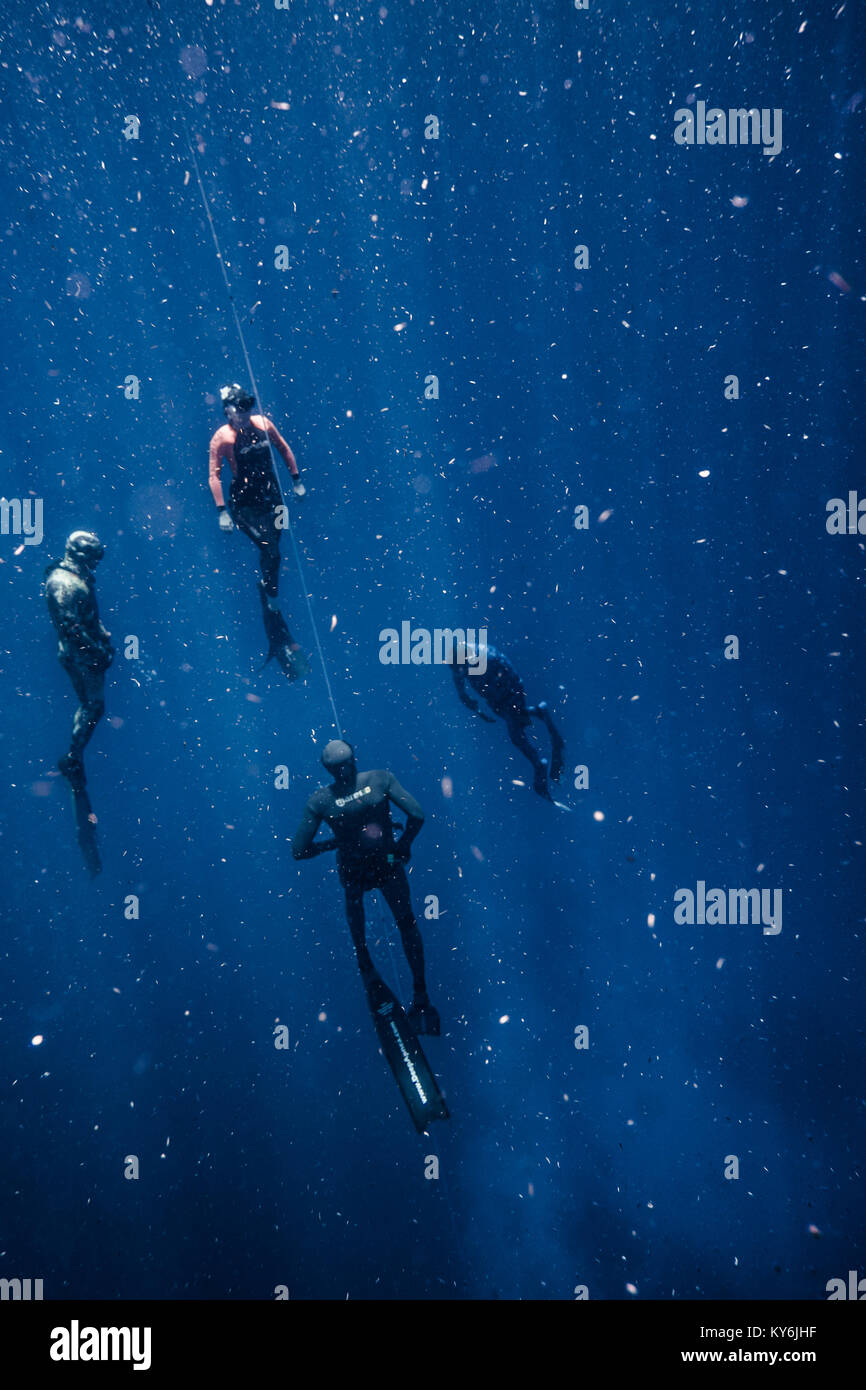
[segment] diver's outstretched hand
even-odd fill
[[[294,495],[300,498],[304,497],[306,494],[306,489],[304,483],[297,477],[293,482],[293,489]]]
[[[223,508],[219,510],[219,527],[222,532],[228,533],[234,530],[234,523],[232,518],[227,509]]]

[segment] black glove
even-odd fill
[[[411,857],[411,844],[405,843],[401,839],[394,844],[392,853],[389,857],[395,862],[400,863],[405,863],[409,861]]]
[[[495,723],[496,721],[495,717],[486,714],[479,709],[477,712],[480,718],[486,722],[491,723]]]

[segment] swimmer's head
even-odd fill
[[[356,775],[357,771],[354,750],[350,744],[343,740],[332,740],[325,747],[321,756],[322,765],[337,782],[345,782]]]
[[[69,557],[90,569],[94,569],[104,556],[106,549],[95,533],[91,531],[79,530],[70,534],[66,542],[66,552]]]
[[[220,388],[220,395],[224,411],[230,420],[236,415],[246,415],[253,409],[256,403],[253,395],[247,390],[237,383],[233,383]]]

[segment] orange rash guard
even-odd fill
[[[238,431],[227,422],[215,432],[210,442],[209,457],[209,486],[217,507],[225,506],[221,475],[224,464],[229,463],[233,479],[237,474],[237,463],[235,457],[234,447]],[[300,475],[295,457],[290,447],[267,417],[254,414],[250,416],[253,427],[264,433],[285,462],[294,480]]]

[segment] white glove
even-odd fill
[[[293,483],[293,491],[296,496],[301,497],[306,496],[306,488],[300,478],[296,478]]]
[[[231,532],[234,528],[234,524],[229,512],[225,509],[221,509],[219,513],[219,526],[222,532]]]

